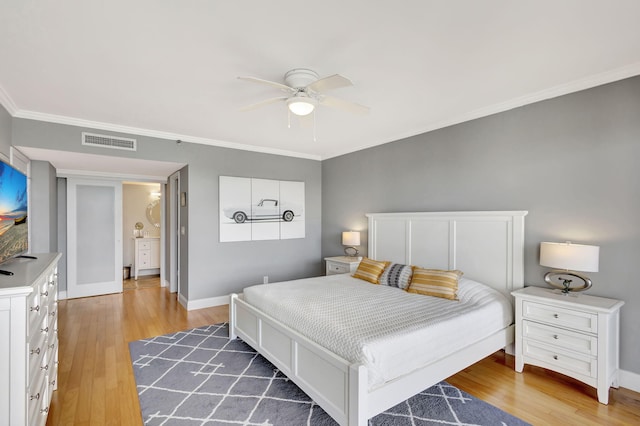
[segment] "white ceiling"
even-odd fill
[[[87,1],[8,0],[0,2],[0,101],[14,116],[225,146],[318,159],[328,158],[574,91],[640,74],[640,0],[496,0],[338,1],[189,0]],[[355,86],[331,91],[331,95],[370,106],[370,115],[360,116],[320,106],[316,116],[316,142],[313,137],[313,128],[300,127],[294,118],[289,130],[284,103],[240,113],[240,107],[283,94],[276,89],[236,79],[246,75],[282,82],[285,71],[300,67],[312,68],[322,76],[338,73],[351,79]]]

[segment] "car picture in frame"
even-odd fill
[[[266,179],[220,176],[219,186],[220,216],[220,242],[282,239],[305,238],[304,195],[304,182],[270,180]]]

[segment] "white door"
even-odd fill
[[[67,292],[69,298],[83,297],[122,292],[123,273],[122,268],[122,185],[119,181],[67,178],[67,241],[68,263]]]

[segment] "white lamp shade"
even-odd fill
[[[542,242],[540,246],[540,265],[553,268],[573,271],[598,272],[599,266],[599,246],[575,244],[569,242],[563,243]]]
[[[359,246],[360,244],[360,232],[354,231],[346,231],[342,233],[342,244],[346,246]]]

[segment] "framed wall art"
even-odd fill
[[[219,186],[220,226],[220,242],[285,239],[305,238],[305,201],[304,182],[271,180],[266,179],[220,176]]]

